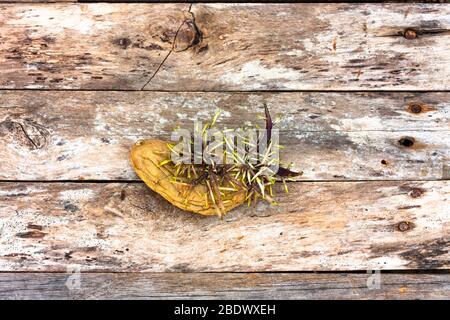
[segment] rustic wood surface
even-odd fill
[[[0,9],[3,18],[0,24],[0,88],[73,89],[194,90],[379,90],[449,90],[450,62],[450,7],[444,4],[193,4],[104,4],[1,4]]]
[[[58,92],[2,91],[0,95],[0,178],[4,180],[77,180],[81,179],[110,180],[137,180],[129,161],[129,149],[136,140],[150,138],[169,139],[173,127],[193,128],[192,120],[196,118],[205,122],[210,120],[217,109],[223,110],[219,126],[234,127],[247,124],[264,124],[256,116],[262,114],[262,106],[266,102],[274,117],[279,117],[280,140],[286,147],[281,154],[283,160],[293,163],[293,168],[304,172],[301,180],[415,180],[444,179],[450,177],[450,114],[449,93],[209,93],[118,92]],[[406,136],[414,139],[414,144],[408,147],[401,143]]]
[[[274,207],[260,201],[255,207],[242,206],[232,211],[222,220],[216,217],[206,217],[185,212],[174,207],[141,183],[0,183],[0,215],[1,220],[0,269],[6,271],[65,271],[67,266],[80,267],[84,271],[237,271],[243,272],[258,271],[433,269],[449,269],[450,217],[448,213],[449,181],[408,182],[297,182],[289,184],[290,193],[285,194],[280,186],[275,190],[280,204]]]
[[[325,273],[316,274],[312,273],[176,273],[83,273],[79,276],[72,273],[2,273],[0,277],[0,299],[161,299],[325,299],[450,299],[450,274],[415,274],[381,273],[379,287],[372,281],[371,274]]]
[[[315,4],[65,3],[61,1],[29,1],[23,4],[0,0],[0,272],[0,299],[118,299],[125,298],[148,299],[239,299],[450,299],[450,218],[449,211],[450,181],[450,6],[443,4]],[[217,108],[223,111],[218,125],[232,127],[259,123],[264,102],[278,119],[284,159],[305,174],[289,185],[289,194],[277,186],[278,207],[259,202],[255,207],[240,206],[223,219],[204,217],[180,211],[140,182],[129,164],[128,151],[136,139],[169,139],[172,127],[192,128],[192,119],[209,120]],[[369,289],[367,270],[382,270],[380,289]],[[81,287],[68,289],[74,271],[81,271]]]

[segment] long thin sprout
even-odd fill
[[[237,130],[232,138],[224,134],[224,141],[214,141],[214,144],[208,142],[207,130],[215,126],[220,114],[220,110],[216,112],[211,121],[202,127],[196,126],[194,131],[200,134],[204,150],[223,152],[225,159],[234,159],[234,164],[218,164],[210,159],[208,163],[202,154],[198,155],[203,159],[203,163],[197,164],[174,163],[174,171],[171,182],[187,187],[201,184],[205,186],[206,191],[203,195],[205,209],[213,205],[218,215],[222,216],[226,210],[224,205],[232,203],[233,193],[245,190],[246,194],[245,199],[250,205],[261,198],[272,204],[277,204],[274,198],[273,186],[277,181],[276,176],[281,177],[286,192],[288,192],[286,180],[299,174],[281,166],[279,160],[271,157],[284,147],[273,143],[271,137],[273,124],[267,107],[265,104],[263,118],[266,123],[266,132],[262,138],[266,139],[266,149],[262,157],[257,157],[245,151],[257,148],[258,142],[243,136],[242,130]],[[173,160],[165,159],[158,164],[163,167]],[[235,138],[242,142],[241,147],[235,148],[234,143]],[[177,152],[174,145],[169,143],[167,147],[172,152]],[[272,171],[272,165],[279,168],[277,172]],[[223,133],[230,131],[232,129],[225,129]],[[185,202],[189,201],[187,196]]]

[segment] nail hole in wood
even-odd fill
[[[404,232],[410,230],[412,228],[412,224],[408,222],[404,221],[403,221],[399,223],[398,222],[397,229],[399,231]]]
[[[400,145],[404,146],[405,147],[412,147],[414,145],[415,141],[416,140],[412,137],[404,137],[402,138],[398,141]]]
[[[387,161],[383,159],[382,161],[381,159],[381,164],[386,165],[389,163]]]
[[[411,197],[416,198],[420,197],[423,193],[424,191],[422,189],[418,188],[412,188],[410,194]]]
[[[416,31],[415,31],[411,29],[406,29],[403,34],[405,38],[409,40],[417,38],[417,34]]]

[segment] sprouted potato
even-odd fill
[[[228,149],[224,145],[233,145],[232,141],[225,140],[215,144],[225,153],[223,159],[229,158],[235,160],[230,163],[226,161],[222,163],[217,163],[210,159],[206,161],[201,153],[202,162],[196,164],[173,160],[172,153],[177,152],[173,144],[159,140],[150,140],[138,141],[131,149],[131,162],[139,177],[152,189],[161,195],[172,204],[184,210],[204,215],[217,215],[221,217],[229,211],[245,202],[249,205],[261,198],[275,205],[272,187],[280,178],[288,192],[285,180],[301,174],[282,167],[277,158],[270,157],[282,147],[272,143],[272,120],[266,105],[265,108],[265,117],[266,129],[264,137],[266,144],[265,153],[256,159],[251,156],[242,156],[232,148]],[[199,130],[201,136],[203,149],[208,147],[207,129],[213,129],[220,113],[216,113],[212,121]],[[244,147],[250,148],[251,140],[243,138]],[[274,164],[278,172],[273,172]],[[194,159],[194,151],[190,157]]]

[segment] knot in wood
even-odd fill
[[[398,223],[397,228],[399,231],[404,232],[410,230],[412,228],[412,224],[406,221],[403,221]]]
[[[47,145],[47,139],[50,134],[48,130],[43,126],[30,119],[7,119],[0,123],[0,133],[3,135],[7,135],[21,144],[25,145],[31,149],[40,149]]]
[[[185,21],[179,29],[175,39],[174,47],[174,51],[177,52],[184,51],[192,47],[196,46],[200,43],[202,39],[202,35],[200,31],[197,27],[194,20],[190,19]]]
[[[402,138],[398,141],[400,145],[404,146],[405,147],[412,147],[414,145],[415,141],[416,140],[412,137],[404,137]]]
[[[131,44],[131,40],[128,38],[120,38],[116,39],[112,42],[123,49],[127,49]]]

